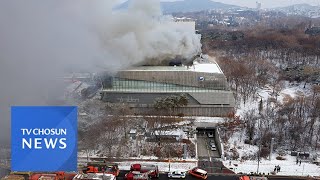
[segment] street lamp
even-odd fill
[[[258,159],[257,174],[259,173],[260,156],[261,148],[261,126],[260,117],[258,120],[258,125],[260,132],[259,136],[259,140],[258,144],[259,142],[258,149],[259,147],[258,152]]]
[[[170,171],[170,165],[171,167],[170,163],[171,159],[170,148],[168,148],[169,152],[169,173]]]
[[[271,142],[270,149],[269,161],[271,161],[271,158],[273,151],[274,138],[271,138]]]
[[[257,175],[259,172],[259,168],[260,158],[261,144],[259,143],[258,157],[258,162],[257,171]]]

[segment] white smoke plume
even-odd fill
[[[201,46],[199,37],[191,30],[172,22],[172,20],[168,17],[161,16],[159,2],[154,0],[138,0],[133,2],[127,11],[114,14],[115,17],[111,19],[108,23],[103,23],[104,28],[99,28],[102,30],[109,29],[100,33],[102,34],[103,46],[111,53],[123,62],[120,64],[135,63],[152,59],[160,60],[173,58],[177,56],[187,59],[191,58],[200,52]]]
[[[52,104],[49,100],[55,98],[61,88],[59,83],[65,71],[109,71],[113,72],[135,64],[144,63],[148,60],[155,59],[161,60],[178,56],[182,58],[189,59],[200,52],[201,46],[199,37],[192,31],[173,23],[170,17],[162,16],[158,0],[133,0],[127,10],[113,10],[117,0],[30,0],[26,1],[16,0],[0,0],[0,138],[0,142],[8,142],[10,131],[10,105],[48,105]]]

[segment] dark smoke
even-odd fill
[[[200,52],[201,46],[199,37],[191,31],[179,26],[172,22],[170,17],[162,16],[158,0],[134,0],[127,11],[116,12],[112,10],[116,1],[108,0],[35,0],[0,0],[0,143],[0,147],[9,143],[10,135],[10,107],[14,105],[53,105],[60,104],[59,98],[63,92],[62,78],[66,71],[78,71],[95,72],[104,71],[113,72],[135,64],[144,63],[149,60],[161,61],[167,59],[173,59],[178,56],[184,59],[189,59]]]

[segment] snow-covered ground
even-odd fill
[[[259,165],[259,171],[258,168],[258,161],[249,160],[245,161],[233,160],[224,160],[223,163],[225,166],[232,170],[236,173],[249,173],[253,172],[253,173],[257,172],[262,173],[269,174],[273,171],[275,166],[279,165],[281,167],[281,171],[277,175],[301,176],[320,176],[320,166],[315,165],[310,163],[306,161],[302,161],[301,165],[296,163],[296,157],[288,155],[284,156],[285,160],[277,160],[276,158],[278,155],[274,152],[271,157],[271,160],[267,159],[261,159]],[[229,149],[236,148],[238,153],[240,157],[247,156],[257,155],[258,150],[258,146],[251,145],[247,144],[244,144],[243,140],[241,140],[241,133],[237,132],[229,139],[228,143]],[[230,164],[231,161],[231,166]]]
[[[306,162],[304,162],[296,164],[296,157],[292,156],[289,155],[285,156],[286,160],[276,160],[276,154],[273,154],[271,160],[266,159],[262,159],[259,164],[259,171],[258,168],[258,161],[236,161],[232,160],[231,163],[231,167],[230,165],[230,161],[227,160],[223,162],[226,167],[231,168],[237,173],[249,173],[253,172],[254,173],[256,172],[268,174],[274,171],[274,167],[278,165],[281,167],[280,172],[276,173],[278,175],[300,176],[320,176],[320,166]]]
[[[253,145],[245,144],[244,141],[244,133],[240,131],[239,132],[235,132],[229,139],[227,143],[223,143],[226,145],[224,146],[228,148],[229,149],[237,149],[238,154],[239,152],[239,157],[249,156],[256,155],[258,150],[258,147]]]
[[[289,97],[294,98],[298,96],[306,96],[311,94],[311,92],[312,86],[308,84],[304,87],[304,83],[290,83],[286,81],[282,83],[282,89],[278,94],[277,98],[278,102],[283,103],[285,99]],[[258,109],[258,106],[261,99],[265,102],[270,98],[274,98],[276,97],[272,95],[273,89],[272,91],[272,87],[268,86],[265,87],[257,91],[256,96],[252,97],[244,104],[243,102],[239,103],[237,109],[236,114],[241,116],[247,111],[253,109]],[[266,103],[264,103],[264,106],[266,106]]]
[[[160,159],[159,158],[154,156],[139,156],[141,157],[130,158],[130,160],[123,161],[119,162],[114,162],[119,165],[119,169],[124,170],[130,170],[130,166],[133,164],[143,164],[158,165],[159,171],[164,172],[169,172],[169,163],[170,165],[170,171],[178,170],[181,171],[187,171],[197,166],[197,160],[193,159],[171,159],[170,163],[168,162],[156,162]],[[78,155],[78,163],[81,164],[85,165],[87,161],[86,153],[84,152],[79,152]],[[99,158],[99,157],[95,155],[94,155],[92,151],[90,154],[90,158]]]
[[[223,162],[226,167],[231,168],[237,173],[252,173],[259,172],[267,174],[273,172],[276,165],[278,165],[281,167],[281,171],[277,175],[305,176],[320,176],[320,166],[315,165],[308,162],[302,162],[302,164],[296,164],[296,157],[288,155],[284,156],[286,160],[277,160],[276,158],[278,155],[274,153],[270,161],[267,159],[262,159],[259,164],[259,171],[258,168],[258,160],[253,161],[249,160],[245,161],[231,160],[231,166],[229,160],[224,160]],[[238,131],[231,136],[225,146],[227,146],[229,150],[235,148],[239,154],[240,159],[244,156],[255,156],[258,150],[258,146],[244,144],[245,137],[244,132]],[[307,84],[304,88],[304,83],[297,84],[295,83],[283,82],[283,88],[278,94],[277,98],[278,102],[283,103],[289,98],[294,98],[298,96],[307,96],[311,94],[311,86]],[[245,103],[240,103],[237,110],[236,115],[243,116],[245,112],[254,109],[258,112],[259,101],[262,99],[265,103],[269,98],[276,97],[271,95],[273,91],[271,87],[266,86],[265,88],[259,89],[256,96],[251,98]],[[264,107],[268,104],[264,103]]]
[[[276,174],[278,175],[301,176],[320,176],[320,166],[306,162],[302,161],[301,165],[296,163],[296,157],[288,155],[284,156],[285,160],[277,160],[276,158],[278,155],[274,152],[271,157],[271,160],[267,159],[261,159],[259,165],[259,171],[258,168],[258,161],[249,160],[245,161],[235,160],[224,160],[223,163],[226,167],[232,170],[236,173],[251,173],[251,172],[255,173],[257,172],[262,173],[269,174],[273,171],[275,166],[279,165],[281,168],[280,172]],[[236,148],[238,153],[240,157],[254,155],[256,155],[258,151],[258,147],[253,145],[245,144],[241,138],[241,133],[237,132],[229,139],[228,143],[229,149]],[[230,164],[231,161],[231,166]]]

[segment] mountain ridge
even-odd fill
[[[240,6],[226,4],[209,0],[184,0],[182,1],[164,2],[160,2],[161,8],[163,13],[166,14],[181,12],[192,12],[208,10],[213,9],[223,9],[236,8]],[[115,9],[124,9],[128,8],[129,5],[132,0],[128,0],[116,7]]]

